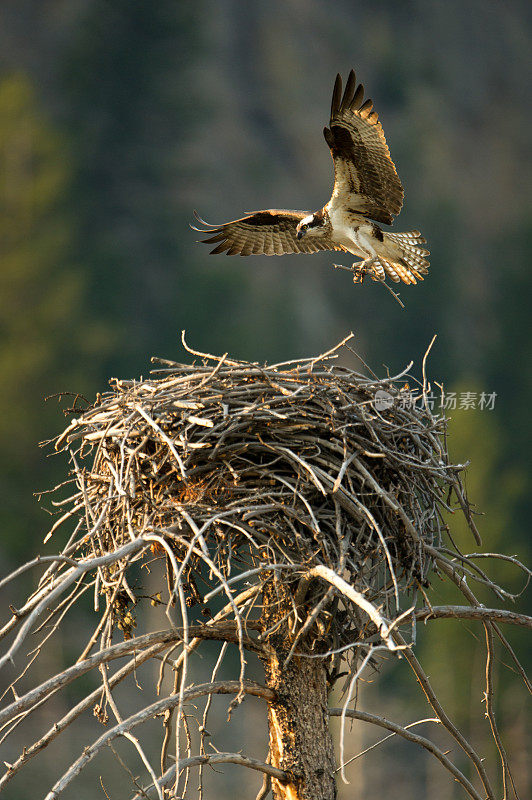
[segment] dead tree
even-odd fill
[[[46,799],[56,798],[104,748],[118,738],[127,738],[137,751],[146,778],[131,788],[134,797],[191,797],[190,771],[200,769],[199,796],[203,795],[204,766],[231,762],[263,773],[262,799],[271,791],[277,800],[331,800],[336,797],[337,765],[328,721],[333,714],[343,717],[339,758],[342,769],[345,720],[351,718],[387,729],[429,751],[474,800],[496,799],[482,758],[445,712],[414,653],[415,621],[453,617],[479,621],[487,633],[486,715],[499,751],[504,785],[508,796],[512,777],[494,716],[491,670],[494,636],[507,644],[498,624],[505,622],[532,627],[532,619],[506,610],[481,606],[471,586],[477,581],[490,587],[500,601],[510,596],[479,567],[477,557],[459,554],[448,534],[448,511],[457,510],[466,517],[474,541],[481,543],[460,478],[461,467],[450,463],[445,442],[446,419],[431,412],[426,386],[405,373],[383,379],[338,365],[337,358],[349,339],[317,358],[266,366],[190,351],[196,360],[189,365],[160,360],[150,380],[117,380],[91,407],[76,416],[53,444],[71,458],[66,498],[57,499],[58,516],[46,539],[69,532],[59,554],[40,556],[2,581],[6,583],[33,567],[44,566],[37,586],[25,603],[15,610],[0,632],[7,644],[0,665],[18,669],[0,716],[5,739],[43,703],[81,676],[99,669],[102,683],[26,747],[0,777],[2,788],[82,714],[93,712],[104,728],[57,780]],[[475,767],[476,777],[470,781],[449,755],[429,739],[384,718],[352,706],[358,680],[368,665],[376,665],[383,652],[405,660],[437,719]],[[30,632],[43,631],[32,659],[60,627],[64,616],[86,592],[92,593],[98,621],[76,661],[45,681],[26,689],[28,661],[22,650]],[[268,704],[269,750],[268,759],[214,748],[207,735],[211,698],[217,694],[230,694],[229,714],[251,694]],[[145,662],[159,664],[160,679],[149,702],[139,694],[140,710],[124,717],[114,693]],[[208,640],[219,641],[221,650],[208,683],[191,681],[190,656]],[[454,583],[465,599],[462,606],[432,607],[429,597],[434,572]],[[163,604],[169,623],[164,630],[135,631],[144,605]],[[160,757],[155,765],[136,729],[153,718],[161,719]],[[217,678],[229,644],[237,648],[240,666],[231,681]],[[250,680],[245,672],[250,652],[264,664],[264,683]],[[330,709],[327,696],[341,676],[344,682],[344,707]],[[140,567],[156,575],[160,563],[161,582],[148,593],[139,582]],[[192,702],[198,717],[194,727],[189,721]]]

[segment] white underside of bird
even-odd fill
[[[352,266],[360,274],[367,273],[378,279],[383,280],[386,273],[396,282],[401,280],[406,283],[416,283],[416,279],[422,279],[422,275],[427,273],[428,264],[425,259],[429,251],[419,246],[425,242],[417,230],[403,233],[388,233],[383,231],[376,225],[353,213],[346,213],[345,208],[330,201],[325,207],[332,227],[331,240],[362,260]]]

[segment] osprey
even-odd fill
[[[404,191],[388,149],[381,125],[370,99],[363,102],[364,88],[356,83],[355,71],[351,70],[344,91],[340,74],[336,78],[333,93],[329,126],[324,128],[324,135],[331,152],[334,165],[334,184],[331,198],[323,208],[315,212],[272,209],[257,211],[217,227],[197,218],[206,228],[193,228],[210,236],[202,242],[217,243],[211,254],[243,255],[280,255],[294,253],[313,253],[324,250],[349,252],[363,260],[352,264],[355,281],[361,281],[365,273],[382,282],[388,274],[393,281],[414,284],[428,272],[429,263],[426,259],[430,252],[422,247],[426,241],[417,230],[401,233],[386,233],[377,223],[391,224],[402,208]]]

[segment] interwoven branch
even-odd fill
[[[480,757],[455,726],[435,696],[411,648],[416,621],[450,617],[481,620],[508,645],[495,623],[504,622],[531,627],[530,618],[505,609],[481,607],[465,580],[477,581],[503,600],[513,597],[476,564],[483,553],[459,554],[448,534],[447,512],[456,510],[467,520],[473,539],[480,540],[460,478],[461,467],[452,463],[445,447],[446,418],[433,414],[426,400],[427,384],[405,374],[379,379],[340,364],[340,357],[352,357],[347,340],[320,357],[272,365],[251,364],[188,350],[196,359],[192,365],[159,360],[154,375],[146,380],[113,381],[111,390],[69,424],[53,445],[69,455],[71,472],[52,500],[58,515],[46,539],[54,541],[70,526],[65,545],[56,556],[37,557],[0,582],[0,589],[32,569],[44,569],[34,593],[8,618],[0,632],[8,643],[0,660],[6,671],[19,667],[0,717],[1,743],[27,722],[36,709],[81,676],[99,670],[101,683],[51,728],[30,742],[0,779],[1,789],[37,754],[91,707],[99,722],[107,724],[110,708],[117,723],[97,738],[63,774],[49,796],[56,798],[111,739],[125,735],[134,745],[153,788],[136,787],[140,797],[153,790],[161,798],[171,782],[176,795],[185,793],[190,768],[200,768],[200,798],[203,793],[203,765],[232,761],[272,775],[272,785],[281,786],[289,773],[244,754],[210,752],[206,729],[212,701],[197,709],[197,732],[190,728],[187,703],[196,696],[190,656],[207,639],[223,642],[211,681],[213,688],[229,643],[237,646],[239,669],[234,681],[225,683],[233,694],[228,715],[251,691],[245,673],[250,652],[267,661],[270,644],[282,628],[284,638],[279,672],[320,658],[330,687],[346,670],[350,675],[343,716],[383,724],[346,706],[363,669],[385,653],[403,651],[439,720],[476,767],[485,797],[495,797]],[[95,623],[76,663],[27,690],[17,691],[20,679],[62,626],[63,617],[90,591],[94,598]],[[122,714],[113,692],[143,663],[158,660],[161,673],[157,687],[136,714]],[[156,715],[163,715],[160,768],[151,764],[133,728]],[[430,580],[435,569],[458,587],[470,606],[430,606]],[[474,798],[478,792],[444,753],[429,741],[387,721],[384,726],[431,751]],[[163,608],[171,628],[132,635],[153,606]],[[272,593],[267,616],[261,613],[265,587],[273,578],[287,588],[277,617]],[[488,670],[487,709],[507,780],[508,766],[493,714],[491,674]],[[155,590],[142,584],[149,571],[164,576]],[[29,660],[21,651],[31,636],[36,645]],[[274,703],[270,689],[253,692]],[[111,673],[114,662],[126,657],[130,660]],[[514,557],[500,556],[528,572]],[[305,783],[300,775],[289,791]],[[493,641],[488,641],[490,665]]]

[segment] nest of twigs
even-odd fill
[[[90,557],[104,556],[135,540],[147,540],[166,560],[171,603],[175,602],[178,582],[188,607],[205,601],[215,587],[240,580],[259,582],[274,569],[283,570],[285,580],[297,582],[316,567],[331,570],[390,620],[399,616],[404,597],[427,585],[432,565],[431,549],[439,546],[445,526],[442,517],[453,491],[463,504],[457,466],[450,464],[444,443],[445,419],[432,415],[422,386],[401,375],[380,380],[334,363],[341,345],[321,357],[267,366],[192,352],[200,359],[191,365],[156,359],[159,365],[149,380],[113,380],[112,389],[69,425],[55,446],[71,450],[78,491],[71,501],[81,520],[70,552],[81,546]],[[340,607],[328,614],[327,641],[341,644],[355,632],[360,642],[375,636],[377,623],[355,608]],[[134,599],[122,565],[113,563],[104,572],[101,591],[115,590],[114,618],[127,635],[135,622],[129,606]],[[322,601],[329,584],[312,580],[312,590],[306,598],[307,612]]]
[[[51,495],[58,517],[45,540],[69,525],[70,535],[54,555],[38,556],[0,581],[1,588],[30,569],[44,567],[37,587],[0,630],[7,643],[0,667],[15,666],[30,635],[39,637],[29,656],[23,656],[0,716],[5,739],[46,700],[89,671],[100,672],[102,681],[44,733],[26,727],[20,753],[0,778],[0,791],[35,756],[86,712],[94,714],[104,730],[65,771],[46,798],[57,798],[79,773],[116,738],[125,736],[135,746],[152,783],[134,794],[139,800],[153,790],[161,800],[172,783],[172,796],[186,797],[190,770],[199,767],[199,798],[204,797],[203,766],[233,762],[262,772],[266,782],[258,795],[265,798],[270,780],[284,786],[332,774],[333,757],[328,748],[328,717],[341,714],[340,761],[344,765],[343,737],[347,718],[369,721],[432,752],[474,800],[495,797],[480,756],[448,717],[413,652],[416,621],[449,617],[480,620],[486,632],[486,715],[500,757],[504,786],[511,778],[493,711],[493,635],[499,638],[528,688],[528,679],[497,623],[502,621],[531,627],[531,619],[507,610],[485,608],[470,587],[475,581],[502,600],[516,598],[489,578],[475,560],[489,556],[511,562],[530,577],[530,571],[513,556],[459,552],[447,530],[445,512],[460,507],[475,538],[479,540],[460,482],[460,467],[450,464],[445,443],[445,418],[433,412],[431,388],[404,373],[383,379],[339,365],[339,358],[351,337],[317,358],[271,365],[242,362],[185,349],[196,359],[189,365],[160,360],[150,380],[111,381],[111,390],[74,418],[54,446],[69,453],[72,474]],[[384,652],[399,651],[411,669],[436,717],[474,766],[483,788],[481,795],[435,743],[384,717],[349,707],[362,672]],[[251,694],[269,703],[270,755],[266,763],[236,752],[220,752],[212,743],[208,720],[213,695],[234,694],[229,709]],[[28,679],[31,666],[87,591],[92,595],[96,616],[76,662],[21,695],[19,681]],[[159,663],[159,679],[150,691],[133,692],[142,709],[123,717],[112,693],[147,663]],[[220,649],[208,683],[198,683],[189,656],[207,640],[216,640]],[[428,596],[432,570],[437,570],[467,602],[465,606],[433,606]],[[142,723],[161,717],[160,765],[155,769],[135,732]],[[239,647],[239,680],[218,680],[229,642]],[[326,708],[326,690],[345,674],[343,708]],[[246,651],[262,659],[266,685],[247,679]],[[137,613],[143,605],[164,606],[171,626],[154,631],[154,616]],[[198,731],[188,723],[193,703]],[[112,661],[126,657],[126,663],[112,670]],[[324,766],[318,770],[314,756],[319,750]]]

